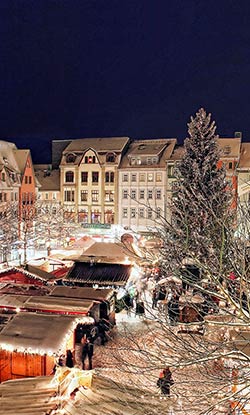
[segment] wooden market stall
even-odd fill
[[[11,379],[48,375],[52,373],[53,368],[55,364],[55,358],[66,352],[66,349],[72,349],[74,345],[74,331],[79,322],[89,321],[90,317],[57,314],[24,312],[20,312],[15,314],[1,314],[0,341],[0,382]]]

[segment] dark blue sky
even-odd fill
[[[250,141],[250,0],[46,0],[0,0],[0,138],[15,142],[19,148],[30,147],[34,162],[45,162],[50,160],[50,143],[53,138],[105,137],[126,135],[133,138],[156,137],[177,137],[181,143],[187,132],[187,123],[192,115],[202,106],[208,111],[216,122],[218,133],[222,136],[233,136],[234,131],[242,131],[244,141]]]

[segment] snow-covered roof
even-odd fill
[[[100,289],[89,287],[64,286],[56,286],[51,289],[51,291],[50,295],[57,297],[77,298],[93,300],[97,300],[101,301],[109,299],[111,295],[112,295],[114,290],[112,289]]]
[[[60,395],[54,378],[49,376],[25,379],[13,380],[5,382],[0,385],[0,394],[1,398],[0,415],[43,415],[53,413],[53,415],[65,414],[78,415],[86,414],[97,415],[134,415],[159,414],[168,413],[169,409],[175,410],[175,404],[171,399],[162,397],[159,394],[132,386],[125,386],[123,382],[115,382],[99,373],[91,372],[92,376],[91,385],[85,386],[84,378],[86,375],[86,382],[89,383],[88,379],[90,372],[83,371],[73,368],[64,379]],[[74,399],[69,399],[70,393],[78,386],[78,390]]]
[[[12,317],[8,322],[4,324],[0,333],[0,346],[2,349],[9,350],[25,351],[26,350],[31,353],[49,354],[54,353],[59,353],[64,350],[65,344],[65,335],[73,330],[79,321],[76,317],[63,315],[28,313],[19,313],[12,316]]]
[[[0,308],[11,308],[15,309],[18,308],[22,310],[31,311],[42,311],[50,313],[54,312],[67,313],[87,314],[91,307],[94,301],[86,299],[70,298],[51,296],[36,296],[14,295],[5,294],[0,297]]]

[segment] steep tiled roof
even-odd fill
[[[109,137],[105,138],[90,138],[76,139],[72,140],[70,144],[68,145],[64,151],[64,152],[77,151],[83,151],[89,148],[93,148],[94,149],[98,152],[115,151],[122,151],[124,147],[127,143],[129,139],[128,137]]]
[[[239,163],[238,168],[241,169],[250,169],[250,143],[242,143],[241,148],[240,160]]]
[[[47,175],[44,170],[36,170],[35,173],[36,177],[41,185],[40,190],[41,191],[59,191],[60,189],[60,171],[58,170],[52,170],[47,172]]]

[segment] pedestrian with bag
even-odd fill
[[[170,386],[174,384],[174,381],[172,377],[172,373],[169,367],[166,367],[160,372],[159,377],[157,381],[157,385],[160,389],[160,390],[163,395],[170,396]]]

